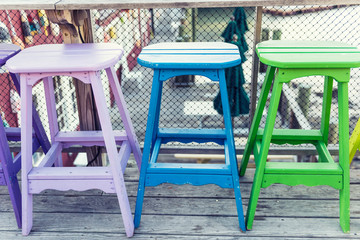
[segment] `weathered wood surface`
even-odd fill
[[[235,202],[233,198],[224,199],[215,197],[209,198],[212,195],[205,195],[208,197],[179,197],[175,194],[171,196],[159,197],[152,197],[146,196],[144,200],[144,207],[143,214],[150,215],[155,215],[162,214],[178,216],[218,216],[237,217]],[[256,217],[268,217],[319,218],[337,218],[339,213],[338,208],[338,200],[335,198],[336,194],[332,194],[331,198],[323,199],[316,199],[306,200],[301,194],[297,199],[263,198],[259,199]],[[112,195],[96,196],[91,195],[87,196],[41,195],[34,198],[42,204],[34,204],[34,212],[43,213],[77,213],[81,208],[81,212],[87,212],[93,214],[121,214],[116,197]],[[3,204],[0,205],[0,212],[4,212],[11,211],[12,207],[7,196],[3,195],[0,198]],[[351,216],[354,218],[360,218],[360,204],[354,204],[351,208]],[[129,197],[132,209],[135,207],[136,197]],[[244,198],[244,208],[246,210],[248,198]],[[84,204],[79,207],[79,203]]]
[[[109,233],[60,233],[56,232],[51,234],[43,233],[39,234],[34,232],[31,236],[26,236],[26,240],[56,240],[60,239],[73,240],[83,240],[94,239],[99,240],[116,239],[120,239],[119,234]],[[137,236],[132,238],[133,239],[141,240],[156,239],[156,240],[183,239],[214,240],[232,240],[239,239],[236,237],[223,237],[219,238],[219,236],[190,236],[192,237],[186,236],[162,235],[152,234],[151,236],[147,235],[143,235],[137,234]],[[5,233],[0,236],[6,239],[12,239],[12,234]],[[254,240],[254,237],[241,236],[241,240]],[[275,237],[261,237],[262,240],[273,240]],[[297,238],[286,238],[289,240],[293,240],[304,239],[302,238]],[[23,239],[19,233],[19,239]]]
[[[37,9],[55,9],[55,4],[59,1],[57,0],[9,0],[1,0],[0,3],[0,9],[3,10],[18,10]]]
[[[194,8],[217,7],[236,7],[241,6],[245,7],[254,6],[281,6],[304,5],[323,5],[340,5],[359,4],[359,0],[324,0],[320,1],[316,0],[179,0],[111,0],[57,0],[0,0],[0,9],[6,9],[10,10],[15,9],[56,9],[60,10],[69,9],[110,9],[108,8],[123,9],[150,8]]]
[[[236,7],[241,6],[245,7],[252,6],[279,6],[302,5],[319,5],[319,0],[220,0],[156,0],[94,0],[90,1],[86,0],[62,0],[56,4],[56,9],[100,9],[113,8],[117,9],[150,8],[194,8],[217,7]],[[358,0],[322,0],[320,4],[326,5],[349,4],[359,4]]]
[[[168,184],[164,184],[157,187],[147,188],[144,201],[144,210],[140,228],[136,230],[134,239],[226,239],[281,239],[309,239],[313,238],[330,239],[359,239],[360,231],[360,169],[353,169],[351,173],[351,234],[345,234],[340,230],[338,215],[338,191],[326,186],[315,187],[274,185],[261,191],[258,208],[253,230],[244,234],[239,231],[238,227],[235,202],[232,189],[225,189],[212,185],[198,187],[187,185],[180,186]],[[84,192],[67,191],[66,193],[50,190],[34,197],[34,224],[33,231],[26,239],[34,239],[125,239],[125,234],[116,197],[114,194],[105,194],[98,190],[92,190]],[[1,239],[23,239],[14,219],[10,200],[5,187],[0,187],[0,233]],[[125,179],[132,210],[134,210],[137,188],[138,171],[134,166],[126,169]],[[241,190],[245,210],[249,198],[254,170],[250,169],[241,180]]]
[[[199,236],[226,237],[233,237],[237,239],[240,237],[251,237],[255,238],[266,237],[276,237],[276,239],[283,239],[299,237],[309,239],[313,238],[354,239],[359,239],[358,231],[352,229],[350,234],[344,234],[339,227],[337,218],[315,218],[259,217],[255,219],[254,230],[243,233],[240,232],[237,225],[237,217],[217,216],[190,216],[152,215],[143,215],[142,217],[142,224],[135,232],[133,239],[146,236],[150,238],[154,235],[163,235],[170,239],[181,236],[189,239],[193,239]],[[63,234],[75,233],[94,234],[102,235],[113,234],[114,239],[124,239],[125,236],[120,214],[93,214],[87,212],[83,213],[53,213],[49,214],[41,213],[35,213],[34,226],[31,235],[57,235],[59,239],[64,239]],[[7,239],[22,239],[14,225],[10,213],[1,213],[4,220],[0,226],[0,234],[4,232],[9,235]],[[353,229],[360,227],[360,219],[352,219],[351,225]]]

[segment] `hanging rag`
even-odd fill
[[[224,41],[234,44],[239,48],[241,59],[241,63],[237,66],[225,69],[225,75],[230,108],[230,112],[232,117],[238,116],[241,114],[249,114],[249,106],[250,102],[247,94],[242,85],[245,83],[245,77],[243,72],[242,63],[246,61],[245,53],[248,49],[244,34],[248,29],[245,12],[242,7],[240,7],[235,9],[234,14],[224,31],[221,35],[224,39]],[[223,113],[220,91],[214,99],[214,107],[217,112],[222,115]]]

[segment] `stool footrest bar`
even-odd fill
[[[6,136],[8,141],[21,141],[21,128],[13,127],[9,127],[5,128],[5,130]],[[35,133],[33,130],[33,138],[35,137]]]
[[[55,137],[55,141],[60,142],[66,143],[66,146],[77,145],[75,144],[80,144],[84,146],[91,146],[95,145],[100,146],[104,146],[104,139],[102,131],[77,131],[75,132],[59,132]],[[123,140],[124,141],[129,139],[128,138],[125,131],[119,130],[114,130],[115,140],[117,144],[121,144]]]
[[[343,171],[339,164],[335,163],[326,163],[318,162],[320,163],[306,162],[267,162],[266,165],[265,170],[265,174],[295,174],[310,175],[314,174],[333,175],[342,175]]]
[[[273,132],[271,140],[272,143],[283,144],[288,143],[292,144],[311,143],[316,143],[314,142],[319,141],[323,140],[323,137],[320,131],[321,130],[314,130],[294,129],[274,129]],[[259,129],[257,133],[257,139],[262,139],[264,131],[264,129]]]
[[[219,129],[166,129],[162,128],[160,129],[159,130],[158,137],[162,139],[162,143],[172,142],[174,141],[186,143],[193,142],[197,142],[201,143],[208,142],[215,142],[219,144],[223,144],[223,140],[227,138],[226,137],[225,130]]]
[[[302,185],[309,186],[328,186],[332,187],[336,189],[343,189],[343,175],[332,175],[316,174],[312,175],[292,174],[291,175],[285,174],[264,174],[262,183],[261,187],[264,188],[268,187],[273,184],[277,183],[278,184],[284,184],[290,186]]]
[[[167,163],[150,163],[148,166],[147,173],[174,173],[185,174],[189,173],[200,174],[213,174],[222,175],[231,174],[230,166],[225,164],[189,164]]]
[[[34,167],[28,175],[28,180],[41,179],[57,180],[62,179],[111,179],[112,177],[110,168],[106,167],[68,167],[64,168],[56,167],[44,167],[42,168]]]
[[[190,184],[196,186],[204,185],[209,184],[215,184],[223,188],[233,188],[233,181],[231,175],[219,175],[203,174],[205,175],[197,174],[180,174],[172,173],[168,174],[158,173],[148,173],[145,182],[145,186],[156,186],[163,183],[168,183],[180,185],[186,184]]]
[[[68,167],[64,168],[50,167],[45,167],[43,168],[33,168],[30,172],[28,176],[29,186],[29,192],[35,194],[47,189],[53,189],[63,191],[71,190],[82,191],[93,189],[99,189],[105,192],[110,193],[115,193],[113,179],[110,168],[106,167]]]

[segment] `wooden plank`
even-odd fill
[[[338,191],[327,187],[314,187],[274,185],[261,191],[258,207],[253,230],[244,234],[239,231],[232,189],[222,189],[213,185],[198,187],[187,185],[179,186],[168,184],[164,184],[157,187],[147,189],[145,193],[144,208],[141,225],[135,232],[134,239],[146,239],[158,237],[162,239],[220,239],[235,239],[239,238],[246,239],[273,239],[306,238],[358,239],[360,229],[360,205],[356,204],[360,198],[360,183],[351,185],[353,203],[351,207],[351,234],[343,234],[338,223]],[[102,193],[98,191],[77,192],[71,191],[63,193],[52,190],[34,197],[34,224],[33,231],[28,238],[33,239],[83,239],[100,236],[117,239],[125,238],[125,232],[121,220],[120,212],[115,194],[98,195]],[[19,239],[20,231],[16,227],[9,196],[5,195],[6,187],[1,187],[0,192],[0,216],[2,220],[0,224],[0,235],[6,239]],[[134,209],[138,182],[134,179],[126,183],[132,209]],[[251,190],[251,182],[241,184],[244,206],[246,206]],[[359,183],[360,175],[360,170],[351,170],[351,176]],[[245,178],[253,177],[253,169],[251,169]],[[137,172],[136,167],[126,169]]]
[[[145,197],[144,202],[143,215],[158,215],[187,216],[217,216],[236,217],[236,207],[234,199],[200,198],[173,198]],[[256,213],[256,217],[299,217],[303,218],[307,217],[318,218],[337,218],[339,214],[339,201],[334,199],[320,201],[316,200],[282,199],[261,199],[260,197]],[[65,196],[48,196],[40,195],[35,198],[34,207],[34,211],[45,214],[48,213],[63,213],[61,212],[74,213],[105,214],[120,214],[120,210],[118,204],[115,194],[104,196],[77,196],[73,197]],[[0,206],[0,212],[12,212],[12,204],[6,196],[0,196],[2,203]],[[353,204],[351,207],[351,217],[356,218],[360,217],[360,204]],[[130,200],[131,208],[134,209],[136,198],[131,196]],[[247,207],[247,200],[244,205],[244,211]]]
[[[240,232],[237,222],[237,217],[189,216],[146,215],[144,213],[140,227],[135,232],[135,236],[152,233],[154,235],[180,235],[195,238],[199,236],[238,237],[249,237],[276,236],[277,239],[284,239],[287,237],[319,238],[331,238],[344,239],[344,237],[351,239],[358,239],[358,234],[360,223],[360,219],[352,219],[352,229],[350,234],[344,234],[340,229],[337,218],[303,218],[263,217],[255,219],[254,230],[244,233]],[[48,234],[51,232],[65,232],[70,233],[74,232],[111,233],[116,233],[119,239],[125,239],[125,233],[122,224],[120,214],[57,213],[46,214],[42,213],[34,213],[34,219],[33,232],[43,232]],[[0,231],[18,231],[12,221],[13,217],[11,213],[2,213],[3,220],[0,224]]]
[[[50,10],[51,9],[55,9],[55,5],[58,0],[30,0],[32,1],[26,0],[1,0],[0,3],[0,9],[3,10],[18,10],[37,9],[46,9]]]
[[[119,240],[119,234],[115,233],[85,232],[81,233],[51,232],[33,232],[25,238],[28,240],[57,240],[61,239],[74,240],[86,240],[90,239],[103,240]],[[176,235],[162,234],[164,235],[152,234],[151,232],[147,234],[137,234],[130,239],[142,240],[155,239],[164,240],[175,239],[173,240],[182,239],[186,239],[192,238],[191,236],[181,235]],[[15,232],[1,232],[0,230],[0,234],[4,239],[11,240],[16,240],[20,239],[19,233]],[[203,240],[219,240],[219,237],[215,236],[196,236],[196,239]],[[243,236],[240,240],[254,240],[254,237],[249,237]],[[234,240],[234,237],[221,237],[222,240]],[[273,240],[273,237],[261,237],[262,240]],[[303,238],[295,238],[285,238],[288,240],[298,240]]]
[[[196,0],[125,0],[94,0],[90,1],[86,0],[61,0],[56,5],[56,9],[107,9],[105,8],[124,9],[149,8],[193,8],[216,7],[237,7],[241,6],[245,7],[254,6],[280,6],[303,5],[318,5],[320,1],[316,0],[243,0],[204,0],[200,1]],[[358,4],[358,0],[324,0],[320,2],[323,5],[352,4]]]
[[[210,185],[199,187],[188,185],[182,185],[164,184],[157,187],[148,187],[144,197],[169,197],[184,198],[188,197],[199,198],[213,198],[220,199],[224,198],[228,199],[233,198],[233,189],[223,189],[215,185]],[[306,187],[301,185],[293,187],[276,184],[261,190],[261,199],[273,199],[277,198],[282,199],[290,199],[309,200],[314,199],[319,200],[328,199],[332,199],[336,202],[339,196],[338,191],[328,186]],[[77,191],[71,191],[63,192],[52,190],[47,190],[41,193],[44,195],[59,196],[75,197],[80,195]],[[137,197],[137,191],[138,183],[134,181],[135,182],[127,182],[126,186],[129,197]],[[351,184],[351,200],[360,201],[360,184]],[[252,184],[248,183],[242,183],[240,186],[243,200],[246,201],[249,197]],[[108,195],[99,190],[90,190],[81,193],[81,196],[95,196]],[[3,186],[4,187],[0,187],[0,196],[3,195],[8,196],[7,188]]]
[[[339,196],[338,191],[330,187],[326,186],[308,187],[300,185],[294,187],[277,184],[261,190],[261,199],[273,199],[277,198],[286,199],[298,199],[302,200],[311,199],[315,199],[319,200],[324,199],[334,199],[336,202]],[[164,184],[159,187],[149,187],[145,193],[145,197],[165,197],[167,196],[183,198],[187,197],[202,198],[233,198],[233,189],[223,189],[215,185],[210,185],[201,188],[188,185],[184,185],[180,186],[171,184]],[[249,199],[252,184],[245,183],[247,184],[240,184],[241,191],[243,200]],[[351,200],[360,200],[360,185],[351,185]],[[132,197],[136,196],[137,183],[127,183],[127,187],[128,195]]]

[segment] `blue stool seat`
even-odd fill
[[[194,42],[192,43],[163,43],[151,45],[143,49],[138,58],[139,64],[154,69],[149,111],[146,130],[143,154],[135,212],[135,227],[139,226],[141,216],[145,187],[158,185],[162,183],[203,185],[208,184],[216,184],[223,188],[233,188],[234,190],[240,229],[245,232],[245,228],[239,181],[232,126],[225,77],[225,68],[236,66],[241,63],[238,47],[232,44],[219,42]],[[159,128],[159,120],[163,82],[172,77],[183,75],[202,75],[214,81],[219,81],[224,117],[225,129],[187,129]],[[173,141],[184,143],[197,142],[197,143],[214,142],[224,146],[225,164],[189,164],[167,163],[157,163],[157,159],[161,145]]]

